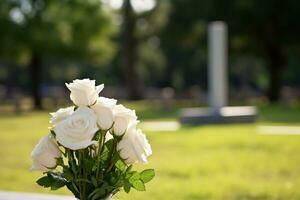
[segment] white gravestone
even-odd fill
[[[209,98],[208,100],[210,108],[186,108],[181,110],[180,115],[180,119],[181,123],[188,124],[206,124],[229,123],[247,123],[255,121],[257,112],[255,107],[247,106],[231,107],[227,107],[228,88],[227,71],[227,40],[228,42],[227,33],[227,26],[224,22],[220,21],[216,21],[209,24],[208,29],[208,76],[209,84],[208,82]]]
[[[223,107],[227,105],[227,98],[228,94],[227,83],[227,27],[225,23],[220,21],[216,21],[218,22],[213,22],[209,25],[208,30],[208,46],[209,56],[208,60],[209,84],[208,83],[209,91],[209,103],[214,112],[218,112]]]

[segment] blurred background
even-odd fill
[[[0,166],[0,190],[7,190],[33,192],[50,192],[35,185],[35,179],[41,174],[28,172],[30,165],[30,152],[40,136],[47,133],[49,112],[69,103],[69,93],[63,84],[77,78],[90,78],[106,85],[102,95],[119,99],[125,104],[136,111],[143,123],[141,124],[153,145],[154,153],[149,165],[157,170],[157,178],[149,186],[146,193],[133,192],[128,196],[120,193],[120,199],[184,199],[188,200],[213,199],[231,199],[235,200],[250,199],[300,199],[300,94],[300,26],[299,19],[300,1],[294,0],[232,0],[228,1],[224,0],[0,0],[0,155],[2,159]],[[247,124],[192,126],[182,126],[177,121],[177,113],[180,108],[187,107],[208,106],[208,88],[207,65],[208,57],[207,30],[209,22],[223,20],[228,25],[228,63],[229,105],[256,105],[259,111],[257,122],[253,124]],[[57,193],[69,194],[64,189]]]

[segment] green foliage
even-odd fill
[[[142,171],[140,174],[140,179],[144,182],[142,183],[147,183],[153,179],[155,175],[155,173],[154,169],[149,169]]]
[[[71,57],[76,58],[80,57],[93,58],[100,52],[103,52],[103,44],[107,43],[107,39],[106,35],[111,32],[110,24],[108,16],[103,12],[101,2],[94,0],[87,1],[79,0],[68,1],[52,0],[41,0],[36,3],[30,0],[18,1],[3,0],[0,4],[8,10],[0,10],[1,19],[5,19],[7,23],[5,31],[1,38],[6,37],[10,38],[9,42],[15,41],[17,45],[15,49],[20,52],[19,55],[23,52],[32,53],[37,53],[42,56],[55,55],[58,57]],[[18,21],[8,13],[15,11],[20,14],[20,21]],[[106,47],[106,53],[109,52],[108,47]],[[5,49],[10,52],[11,48]],[[11,45],[8,42],[3,44]],[[0,47],[6,48],[4,45]]]
[[[46,187],[46,188],[51,186],[51,181],[49,177],[47,176],[45,176],[37,180],[37,184],[39,184],[41,186]]]
[[[66,185],[67,183],[67,181],[61,173],[47,172],[46,176],[45,176],[41,178],[36,181],[39,185],[44,187],[47,188],[51,187],[51,190],[56,190]]]
[[[2,28],[0,38],[0,52],[1,68],[3,68],[5,75],[0,69],[0,81],[11,81],[16,85],[21,85],[28,88],[33,81],[31,74],[28,68],[32,63],[33,56],[38,58],[39,77],[41,82],[36,84],[40,84],[44,81],[46,82],[66,80],[81,76],[95,77],[100,73],[103,78],[107,77],[101,73],[108,71],[105,67],[109,65],[116,51],[116,47],[111,38],[114,34],[116,28],[112,26],[112,21],[111,14],[106,12],[100,0],[74,0],[70,1],[62,0],[0,0],[0,23]]]
[[[74,196],[83,200],[93,200],[106,198],[109,195],[117,193],[122,187],[128,193],[132,187],[133,188],[139,191],[145,191],[145,183],[149,182],[154,176],[154,169],[145,170],[140,173],[132,170],[132,165],[128,166],[126,164],[119,156],[116,147],[117,142],[123,138],[117,136],[105,142],[104,139],[107,131],[99,131],[97,137],[99,144],[98,149],[94,146],[86,147],[88,148],[75,151],[59,146],[64,149],[64,158],[57,158],[57,166],[63,169],[57,168],[54,173],[53,171],[47,172],[45,176],[37,180],[37,184],[46,188],[50,188],[53,191],[65,186],[74,194]]]
[[[153,169],[148,169],[141,172],[140,173],[136,171],[130,171],[132,170],[128,168],[123,175],[123,188],[126,193],[129,193],[132,187],[137,190],[140,191],[146,191],[145,184],[153,179],[155,175],[155,173]]]
[[[135,32],[139,44],[138,49],[137,69],[141,80],[148,86],[171,86],[181,90],[194,85],[200,85],[202,89],[206,88],[207,76],[207,23],[214,20],[225,20],[229,25],[230,67],[230,84],[238,87],[241,83],[265,90],[268,83],[268,73],[264,68],[272,58],[267,55],[268,49],[272,50],[276,48],[267,48],[269,43],[285,52],[287,61],[287,70],[282,80],[284,84],[295,85],[299,84],[298,78],[299,70],[299,55],[298,44],[299,26],[297,26],[299,1],[275,1],[267,0],[263,2],[256,0],[243,2],[236,0],[231,1],[207,0],[200,1],[194,0],[171,0],[167,1],[157,1],[157,5],[152,11],[137,14],[138,22]],[[70,1],[52,0],[39,0],[43,6],[35,6],[35,1],[29,0],[18,1],[2,0],[0,4],[1,43],[0,52],[1,61],[6,60],[10,63],[17,63],[22,65],[2,65],[0,71],[0,80],[4,82],[12,81],[18,85],[28,86],[32,79],[26,76],[24,65],[29,64],[32,53],[38,53],[43,61],[43,73],[42,80],[48,83],[69,79],[80,76],[99,77],[107,83],[119,83],[123,81],[123,74],[121,58],[122,52],[117,53],[122,39],[122,35],[116,38],[116,33],[121,31],[121,26],[117,26],[112,23],[113,19],[119,19],[119,12],[106,12],[99,0],[74,0]],[[12,19],[12,13],[20,13],[21,20]],[[247,80],[243,80],[243,74],[247,74]]]
[[[257,77],[262,77],[267,80],[267,85],[271,86],[274,80],[269,79],[273,73],[272,69],[280,69],[279,76],[284,73],[280,70],[288,69],[289,77],[283,77],[285,82],[292,82],[296,86],[296,80],[292,75],[298,73],[295,62],[299,63],[299,51],[297,48],[299,41],[297,38],[300,32],[300,26],[297,25],[299,1],[291,1],[269,0],[262,2],[258,0],[241,1],[239,0],[223,1],[217,0],[173,0],[164,2],[169,2],[168,17],[168,22],[160,33],[161,47],[162,51],[166,58],[166,69],[162,81],[164,85],[171,85],[176,88],[180,89],[188,86],[199,85],[202,89],[206,89],[207,75],[207,34],[208,24],[213,21],[223,20],[228,24],[229,38],[229,78],[230,84],[238,88],[242,84],[249,86],[254,86],[263,90],[267,89],[260,82]],[[282,79],[278,78],[278,85]],[[248,77],[245,82],[245,75]]]

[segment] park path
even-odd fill
[[[140,127],[143,131],[177,131],[180,127],[180,123],[176,121],[143,121],[145,122],[141,122]]]
[[[258,125],[257,128],[257,132],[258,134],[271,135],[300,135],[300,126],[290,125],[292,126],[287,125],[283,126],[277,125]],[[179,122],[175,121],[145,121],[140,124],[140,128],[144,131],[154,131],[161,132],[165,131],[170,132],[179,130],[181,126]]]
[[[14,192],[0,191],[0,200],[75,200],[75,198],[69,196],[57,195],[52,195],[38,194],[32,193]]]
[[[258,131],[260,134],[271,135],[300,135],[300,126],[281,126],[277,125],[273,126],[269,125],[264,125],[266,126],[260,126],[258,127]]]

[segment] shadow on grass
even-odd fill
[[[270,104],[268,105],[260,106],[259,109],[259,121],[264,122],[271,122],[282,123],[280,122],[287,123],[300,123],[300,104],[287,105],[279,104]]]

